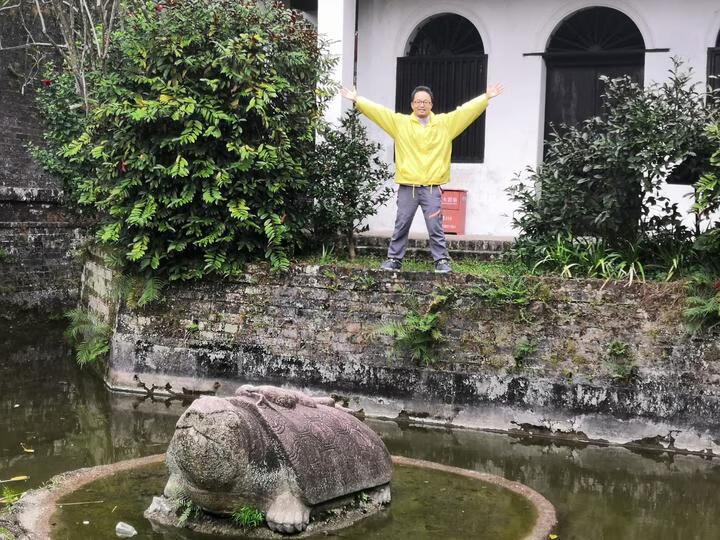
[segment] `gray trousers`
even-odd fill
[[[434,261],[449,257],[443,227],[443,219],[441,207],[441,189],[437,186],[416,186],[400,185],[397,197],[397,210],[395,226],[388,251],[388,258],[402,260],[405,255],[410,227],[419,205],[422,209],[429,237],[431,255]]]

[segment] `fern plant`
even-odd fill
[[[110,348],[110,327],[89,311],[78,309],[67,311],[64,315],[70,322],[65,334],[66,339],[74,348],[76,352],[76,361],[81,367],[105,357]]]
[[[686,308],[683,312],[686,325],[693,334],[701,330],[709,330],[720,324],[720,281],[715,278],[713,273],[704,270],[700,270],[693,273],[685,285],[687,293]]]
[[[175,500],[175,509],[178,516],[178,525],[183,526],[189,521],[196,520],[202,515],[203,511],[201,507],[195,503],[186,495],[182,495]]]
[[[442,294],[434,293],[430,304],[424,312],[420,313],[412,309],[408,311],[402,323],[389,323],[380,327],[378,331],[383,334],[388,335],[394,338],[393,350],[397,353],[410,353],[411,359],[419,364],[430,365],[436,361],[437,350],[446,340],[442,332],[442,309],[457,299],[458,294],[456,290],[449,288]]]
[[[120,274],[114,278],[111,293],[113,298],[116,300],[124,299],[130,308],[143,307],[151,303],[158,301],[161,297],[161,291],[167,282],[156,277],[146,277],[139,275]]]
[[[637,375],[638,370],[630,345],[614,338],[608,345],[607,356],[605,363],[613,378],[624,381],[629,381]]]

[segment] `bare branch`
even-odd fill
[[[0,7],[0,11],[8,10],[17,8],[21,7],[21,4],[19,2],[18,4],[7,6]]]
[[[37,47],[46,47],[57,48],[55,47],[65,48],[68,46],[64,45],[58,45],[51,43],[38,42],[34,41],[29,42],[21,45],[7,46],[0,47],[0,51],[5,51],[23,49],[31,49]]]
[[[35,0],[35,3],[39,17],[41,22],[41,26],[43,34],[47,35],[47,31],[41,7],[40,8],[39,0]]]
[[[98,57],[100,58],[102,57],[102,53],[99,41],[98,40],[97,33],[95,29],[95,24],[87,4],[86,0],[80,0],[81,6],[85,8],[85,11],[87,15],[89,25],[92,32],[94,42],[96,46]]]

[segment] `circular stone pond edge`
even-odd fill
[[[6,512],[0,515],[0,526],[8,528],[16,536],[17,540],[46,540],[51,538],[53,516],[59,499],[89,483],[116,473],[139,467],[163,462],[166,454],[157,454],[106,465],[84,468],[57,475],[40,488],[28,491]],[[546,540],[556,524],[556,516],[554,508],[550,502],[537,492],[522,484],[495,475],[444,465],[438,463],[392,455],[393,464],[436,470],[483,481],[508,489],[528,499],[535,509],[537,517],[533,528],[522,540]]]
[[[544,497],[536,491],[521,483],[509,480],[503,477],[487,473],[483,473],[471,470],[444,465],[439,463],[397,456],[391,456],[394,464],[435,470],[479,480],[501,487],[518,494],[529,500],[536,511],[537,517],[533,529],[521,540],[547,540],[557,522],[554,506]]]

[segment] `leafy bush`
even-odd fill
[[[349,256],[352,260],[355,256],[355,243],[354,234],[368,229],[361,224],[366,218],[375,214],[378,207],[384,204],[393,195],[393,190],[385,184],[393,177],[387,164],[380,160],[377,154],[381,148],[379,144],[368,140],[366,128],[360,123],[358,110],[351,109],[343,117],[339,128],[327,127],[323,132],[323,139],[317,146],[313,167],[312,190],[315,200],[316,229],[320,235],[326,237],[341,233],[347,243]]]
[[[607,80],[604,101],[605,117],[592,118],[575,127],[567,127],[555,132],[546,145],[545,162],[534,170],[528,169],[529,177],[524,180],[518,176],[517,181],[508,191],[518,206],[513,223],[520,231],[516,250],[522,258],[536,261],[544,258],[542,251],[560,238],[590,238],[604,243],[606,248],[617,251],[631,249],[642,259],[649,260],[656,256],[658,245],[664,250],[662,257],[671,261],[689,247],[692,233],[684,227],[677,206],[661,195],[660,189],[668,178],[691,180],[698,177],[712,152],[712,146],[705,128],[713,114],[712,99],[707,102],[690,82],[691,73],[680,73],[680,62],[676,61],[669,80],[646,89],[626,78]]]
[[[312,202],[308,194],[307,169],[324,100],[332,93],[328,75],[331,64],[314,29],[298,12],[287,9],[282,2],[266,3],[243,0],[179,0],[128,14],[123,31],[116,33],[105,76],[98,77],[94,91],[96,104],[85,132],[65,147],[64,157],[88,172],[76,181],[80,202],[100,209],[104,220],[97,236],[130,271],[172,280],[198,278],[209,274],[230,275],[238,273],[243,261],[260,256],[269,259],[274,269],[287,268],[289,254],[306,239]]]
[[[59,70],[52,63],[48,63],[42,75],[41,85],[37,87],[36,102],[44,120],[44,144],[40,146],[29,143],[29,149],[31,154],[42,168],[54,177],[62,181],[65,194],[65,202],[75,206],[77,201],[76,184],[77,179],[91,174],[90,168],[86,163],[70,162],[64,157],[64,148],[67,143],[83,134],[87,120],[82,99],[77,93],[75,78],[69,70]]]

